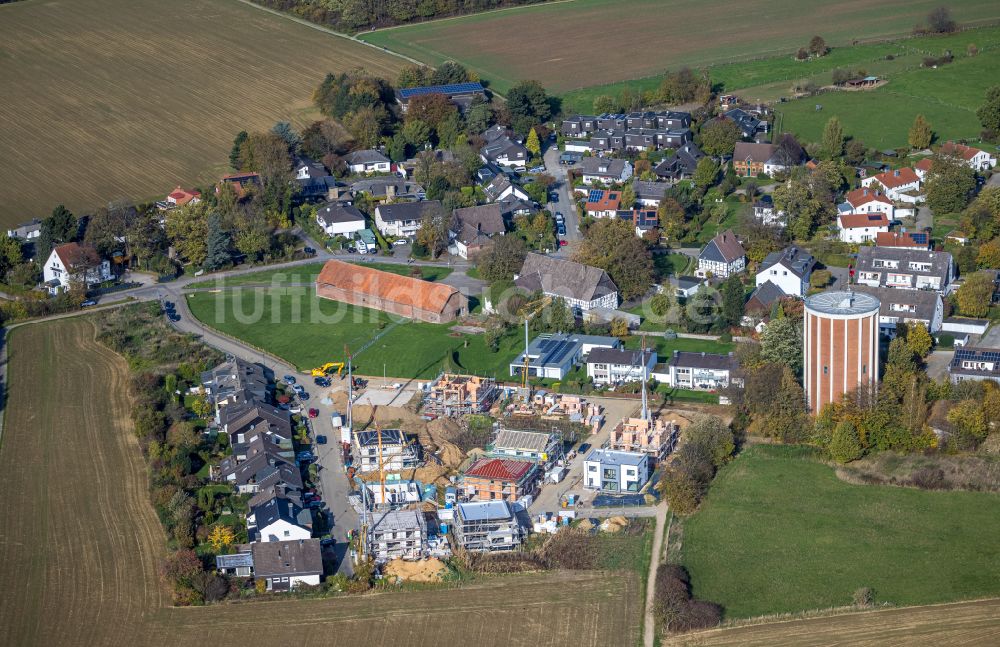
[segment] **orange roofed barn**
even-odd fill
[[[382,271],[337,260],[328,260],[316,280],[316,289],[318,297],[370,308],[405,317],[433,323],[447,323],[468,313],[468,299],[453,287]]]

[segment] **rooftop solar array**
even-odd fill
[[[605,192],[602,190],[597,189],[593,189],[589,191],[588,198],[588,202],[598,202],[602,200]]]
[[[481,83],[476,82],[474,83],[464,83],[434,86],[425,86],[410,88],[405,88],[398,90],[399,96],[406,99],[416,96],[430,94],[461,94],[477,92],[482,92],[484,89]]]
[[[1000,362],[1000,351],[975,349],[957,349],[955,352],[955,360],[973,360],[993,362]]]

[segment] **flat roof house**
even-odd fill
[[[714,237],[699,253],[697,275],[702,277],[710,275],[714,277],[725,278],[743,271],[746,264],[746,253],[733,231],[727,229]]]
[[[529,252],[526,257],[521,269],[515,279],[515,285],[531,292],[542,292],[545,296],[562,298],[570,308],[578,312],[600,307],[613,309],[618,307],[618,289],[604,270],[567,260]]]
[[[335,260],[328,260],[316,280],[316,292],[318,297],[375,309],[405,317],[433,323],[446,323],[468,314],[468,299],[453,287]]]
[[[990,379],[1000,381],[1000,349],[980,347],[966,347],[955,350],[952,360],[948,367],[949,377],[952,383],[970,380],[978,381]]]
[[[648,378],[657,363],[657,352],[651,349],[641,350],[630,350],[615,348],[596,348],[587,355],[586,361],[588,377],[592,380],[595,385],[612,385],[630,382],[643,381],[644,375]]]
[[[488,552],[516,550],[523,542],[524,532],[511,505],[505,501],[478,502],[458,503],[455,509],[455,520],[454,533],[458,547],[471,552]]]
[[[536,491],[539,471],[535,463],[527,461],[493,458],[479,458],[462,475],[461,490],[470,500],[489,501],[500,500],[514,502],[527,495],[533,495]]]
[[[323,567],[320,540],[304,538],[291,541],[279,541],[264,543],[255,543],[251,546],[254,574],[255,579],[266,581],[266,590],[278,592],[291,590],[301,585],[319,586],[323,571]]]
[[[432,201],[404,202],[389,204],[381,204],[375,208],[375,225],[383,235],[388,236],[414,238],[424,219],[440,212],[442,206],[440,201],[434,200]]]
[[[563,379],[581,359],[585,355],[595,348],[618,348],[621,344],[620,340],[613,337],[572,334],[560,334],[544,333],[539,335],[529,344],[527,351],[529,362],[529,376],[548,379]],[[525,353],[521,352],[510,364],[510,376],[520,376],[523,370]]]
[[[424,413],[440,416],[457,416],[488,411],[501,393],[494,379],[479,376],[442,373],[428,385],[423,407]]]
[[[603,449],[593,449],[584,461],[584,488],[592,490],[596,490],[607,493],[632,493],[639,492],[648,480],[650,475],[650,458],[646,453],[631,452]]]

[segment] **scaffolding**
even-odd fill
[[[379,564],[395,559],[416,560],[426,556],[428,534],[426,521],[422,512],[418,510],[395,510],[391,511],[376,512],[370,515],[371,523],[368,534],[368,554]]]
[[[500,391],[494,379],[476,376],[441,373],[429,386],[424,402],[424,414],[450,417],[487,412],[500,395]]]
[[[472,552],[486,552],[511,551],[520,547],[523,539],[523,530],[511,506],[503,501],[461,503],[456,507],[454,531],[457,543],[460,547]]]

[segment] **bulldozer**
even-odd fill
[[[329,362],[318,368],[311,369],[311,376],[316,377],[323,377],[335,373],[339,376],[338,377],[342,375],[345,366],[345,362]]]

